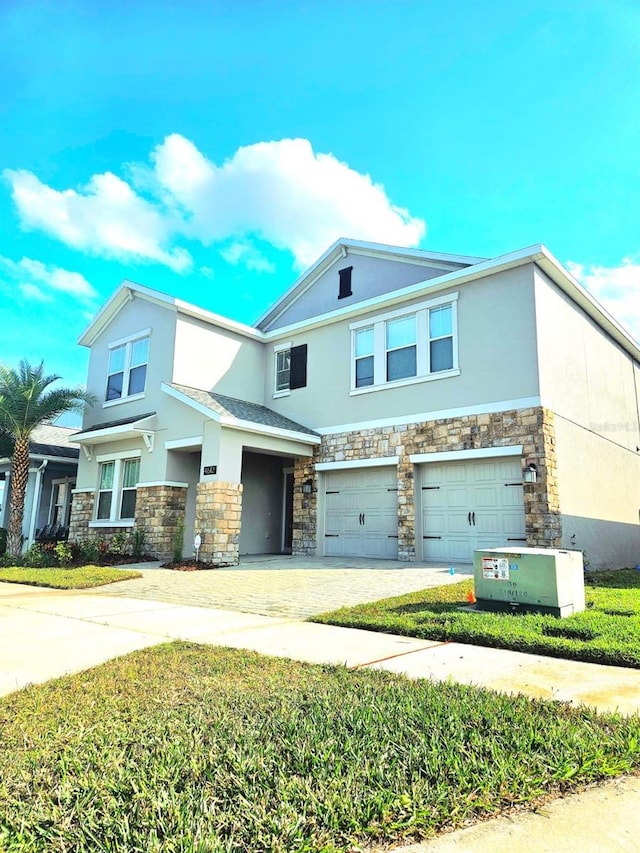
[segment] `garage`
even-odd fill
[[[398,548],[397,494],[397,466],[369,467],[325,472],[323,489],[325,508],[325,555],[396,559]]]
[[[459,562],[466,563],[473,562],[473,550],[508,546],[521,547],[526,544],[526,534],[521,462],[519,457],[502,457],[450,462],[433,462],[419,466],[422,514],[423,559],[451,563]]]

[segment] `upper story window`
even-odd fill
[[[291,348],[289,348],[276,352],[275,385],[275,393],[289,390],[290,374],[290,368]]]
[[[359,393],[380,388],[414,383],[459,373],[457,350],[457,293],[412,306],[410,311],[398,309],[375,318],[351,323],[353,349],[351,393]]]
[[[363,387],[373,385],[374,381],[374,327],[370,326],[355,330],[355,381],[356,387]]]
[[[149,349],[149,333],[145,332],[125,340],[115,342],[109,345],[109,355],[105,401],[109,402],[121,400],[137,395],[143,394],[145,390]]]
[[[386,321],[386,380],[388,382],[415,376],[417,368],[417,353],[416,314]]]
[[[307,381],[307,344],[302,344],[294,347],[291,343],[277,345],[275,349],[275,369],[274,396],[284,396],[294,389],[306,387]]]

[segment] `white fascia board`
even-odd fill
[[[540,252],[535,262],[562,290],[637,361],[640,361],[640,345],[633,339],[629,333],[564,267],[549,251],[545,246],[540,246]]]
[[[199,435],[180,439],[169,440],[165,441],[164,446],[166,450],[186,448],[201,446],[203,443],[203,436]]]
[[[165,294],[130,281],[124,280],[112,295],[98,311],[95,317],[78,338],[78,345],[90,347],[108,324],[127,303],[133,300],[136,296],[153,303],[175,309],[175,299]]]
[[[412,415],[397,416],[397,417],[321,427],[314,426],[314,430],[322,435],[328,435],[384,427],[407,425],[469,415],[489,414],[516,409],[536,407],[541,405],[541,399],[538,395],[532,397],[486,403],[475,405],[420,413]]]
[[[504,457],[522,456],[523,449],[522,445],[513,445],[509,446],[504,446],[473,449],[454,451],[446,451],[429,453],[413,454],[409,456],[410,462],[414,464],[433,463],[438,462],[472,460],[477,459]]]
[[[270,340],[321,327],[342,319],[372,311],[395,306],[419,296],[432,294],[515,267],[534,262],[541,257],[540,251],[542,247],[537,245],[456,271],[365,300],[356,304],[339,308],[317,317],[301,321],[265,333],[265,339]]]
[[[258,341],[263,341],[263,334],[260,330],[206,310],[192,304],[139,284],[125,280],[103,306],[99,310],[95,317],[78,339],[79,344],[85,346],[91,346],[98,336],[121,309],[125,305],[135,297],[141,298],[147,301],[170,308],[177,312],[198,318],[210,325],[218,326]]]
[[[231,319],[183,301],[177,299],[174,301],[178,312],[201,320],[209,325],[220,327],[260,342],[265,342],[265,336],[263,332],[253,327]]]
[[[216,412],[210,408],[194,400],[187,395],[175,389],[166,383],[161,383],[161,391],[208,418],[218,423],[221,421],[221,416]]]
[[[318,463],[315,466],[315,470],[319,472],[348,469],[388,466],[394,466],[398,464],[398,456],[393,457],[369,458],[355,460]]]
[[[84,432],[80,432],[74,435],[74,442],[80,445],[91,445],[104,443],[114,439],[130,437],[137,437],[141,435],[153,433],[155,430],[140,425],[150,420],[156,415],[149,415],[149,416],[127,424]]]
[[[171,481],[165,480],[160,481],[144,482],[139,482],[136,484],[136,488],[153,487],[160,486],[164,486],[188,489],[190,484],[183,482]]]
[[[316,436],[291,430],[284,429],[256,423],[251,421],[246,421],[227,416],[221,416],[220,421],[221,425],[226,427],[258,434],[264,434],[273,437],[297,441],[297,442],[312,445],[318,445],[322,442],[320,436]]]
[[[46,455],[34,454],[29,455],[30,462],[35,461],[41,462],[43,461],[64,464],[64,463],[77,466],[79,459],[75,457],[67,457]],[[4,462],[6,460],[0,460],[0,463]]]

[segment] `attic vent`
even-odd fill
[[[352,295],[351,280],[351,276],[353,267],[351,266],[339,270],[339,289],[338,300]]]

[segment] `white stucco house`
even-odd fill
[[[76,484],[79,450],[72,437],[78,429],[50,424],[42,424],[33,431],[30,443],[30,466],[25,499],[25,509],[23,519],[23,537],[25,549],[35,542],[43,531],[62,538],[66,537],[70,521],[73,490]],[[0,527],[8,527],[11,483],[11,459],[0,459]]]
[[[125,280],[79,339],[90,351],[88,388],[100,401],[87,414],[75,441],[82,447],[71,517],[71,537],[99,536],[136,525],[145,527],[148,548],[166,558],[177,526],[185,522],[185,554],[192,554],[194,533],[201,533],[201,558],[234,564],[243,553],[285,553],[470,562],[475,548],[538,545],[582,549],[593,566],[635,564],[640,561],[640,348],[619,323],[598,304],[541,244],[492,259],[440,254],[340,239],[251,327]]]

